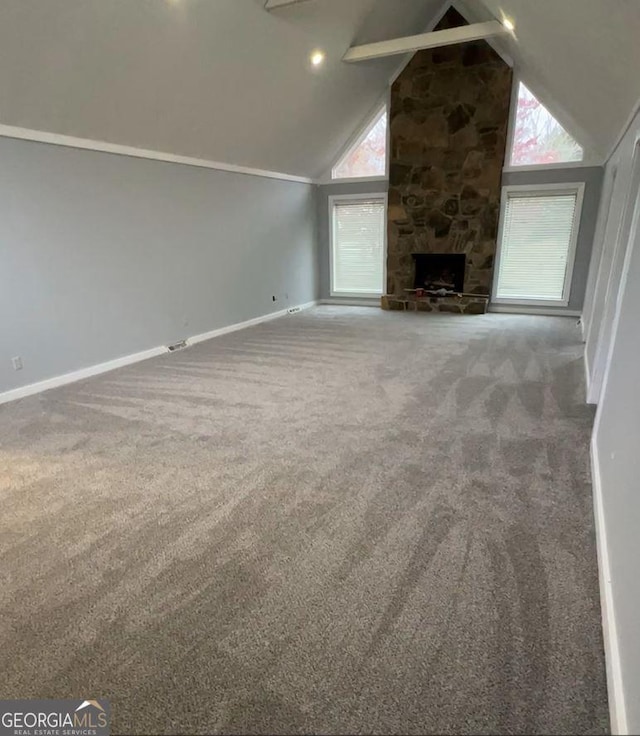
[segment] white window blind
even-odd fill
[[[538,192],[507,192],[499,256],[499,268],[496,299],[532,301],[567,301],[570,278],[568,271],[573,254],[577,216],[578,191],[561,191]]]
[[[383,198],[366,199],[334,202],[332,210],[332,294],[372,295],[382,294],[383,288],[386,206]]]

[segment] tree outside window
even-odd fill
[[[386,171],[387,123],[387,113],[385,108],[374,120],[367,134],[362,140],[349,150],[333,170],[331,178],[342,179],[379,176],[384,176]]]
[[[522,82],[519,88],[511,162],[512,166],[540,165],[582,161],[584,153],[582,148],[575,140],[558,122]]]

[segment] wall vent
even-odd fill
[[[187,347],[187,341],[183,340],[168,346],[168,350],[171,352],[183,349]]]
[[[265,10],[269,11],[297,4],[302,2],[306,2],[308,0],[265,0],[264,5]]]

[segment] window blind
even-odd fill
[[[565,297],[565,280],[576,220],[577,191],[568,191],[537,193],[507,193],[499,260],[499,270],[496,295],[498,299],[563,301]]]
[[[386,209],[384,199],[371,199],[333,203],[332,272],[332,293],[382,295],[383,287],[385,226]]]

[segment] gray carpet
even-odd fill
[[[299,733],[538,733],[597,734],[608,730],[588,452],[592,412],[585,404],[579,333],[571,319],[497,315],[473,317],[387,313],[374,309],[321,307],[24,400],[0,407],[0,697],[110,697],[116,734]]]

